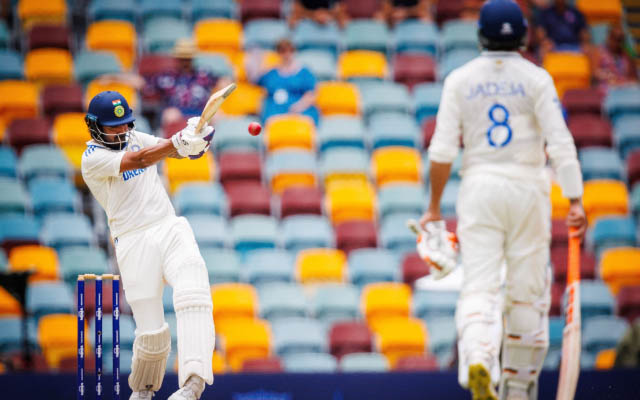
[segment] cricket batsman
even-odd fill
[[[211,297],[207,270],[190,226],[185,218],[177,216],[159,177],[156,164],[167,157],[181,158],[186,157],[197,158],[207,152],[214,132],[208,125],[199,136],[194,132],[199,118],[191,118],[185,128],[168,139],[162,139],[135,130],[133,113],[124,97],[114,90],[98,93],[91,101],[85,118],[91,138],[82,157],[81,171],[85,182],[106,213],[125,293],[132,310],[136,326],[132,365],[128,381],[133,393],[130,399],[151,399],[155,391],[160,389],[171,348],[171,333],[164,317],[162,298],[164,281],[172,286],[174,307],[177,319],[177,338],[179,369],[179,389],[168,400],[198,400],[207,384],[213,384],[212,359],[215,341]]]
[[[575,235],[583,238],[586,228],[586,220],[581,198],[583,191],[581,172],[573,139],[565,124],[553,81],[547,72],[524,59],[517,52],[524,44],[528,25],[518,4],[510,0],[489,0],[482,7],[479,19],[479,41],[483,51],[481,55],[454,71],[445,79],[434,136],[429,146],[431,196],[428,210],[419,221],[428,243],[440,243],[429,247],[419,243],[418,252],[433,261],[431,269],[436,278],[444,276],[455,266],[456,244],[450,240],[440,213],[441,196],[462,142],[463,150],[462,180],[456,207],[458,219],[457,232],[464,276],[456,313],[459,359],[459,383],[470,390],[474,400],[537,400],[537,381],[548,347],[548,319],[551,273],[549,266],[550,226],[550,182],[544,167],[548,156],[564,196],[571,200],[566,224],[577,229]],[[506,283],[502,293],[500,276],[502,264],[506,264]]]

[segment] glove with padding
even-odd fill
[[[424,227],[419,229],[416,247],[419,255],[430,266],[430,271],[436,280],[440,279],[446,276],[456,267],[459,250],[458,241],[455,234],[446,230],[445,222],[441,220],[426,223]]]
[[[194,133],[200,117],[193,117],[188,120],[187,126],[182,130],[173,135],[171,139],[174,146],[177,150],[179,155],[183,157],[187,157],[194,159],[201,157],[209,148],[212,139],[214,134],[214,128],[208,125],[204,127],[199,134]]]

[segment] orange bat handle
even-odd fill
[[[568,260],[567,281],[567,285],[571,285],[571,284],[580,280],[580,237],[572,237],[571,234],[577,231],[577,228],[570,227],[569,230],[570,235],[569,239],[568,248]]]

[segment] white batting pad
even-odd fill
[[[168,324],[166,322],[160,329],[136,335],[133,346],[133,359],[131,372],[128,379],[129,385],[134,392],[146,390],[158,391],[161,387],[165,372],[167,360],[171,350],[171,336]]]

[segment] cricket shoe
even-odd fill
[[[192,375],[188,379],[182,388],[181,388],[169,397],[168,400],[199,400],[201,395],[204,390],[205,386],[205,382],[202,378],[198,376]]]
[[[468,372],[469,380],[468,387],[472,394],[472,400],[498,400],[497,394],[492,383],[490,374],[487,368],[482,363],[477,363],[469,366],[469,374]]]
[[[145,390],[143,391],[137,392],[133,392],[129,400],[150,400],[152,399],[154,395],[153,391],[149,391]]]

